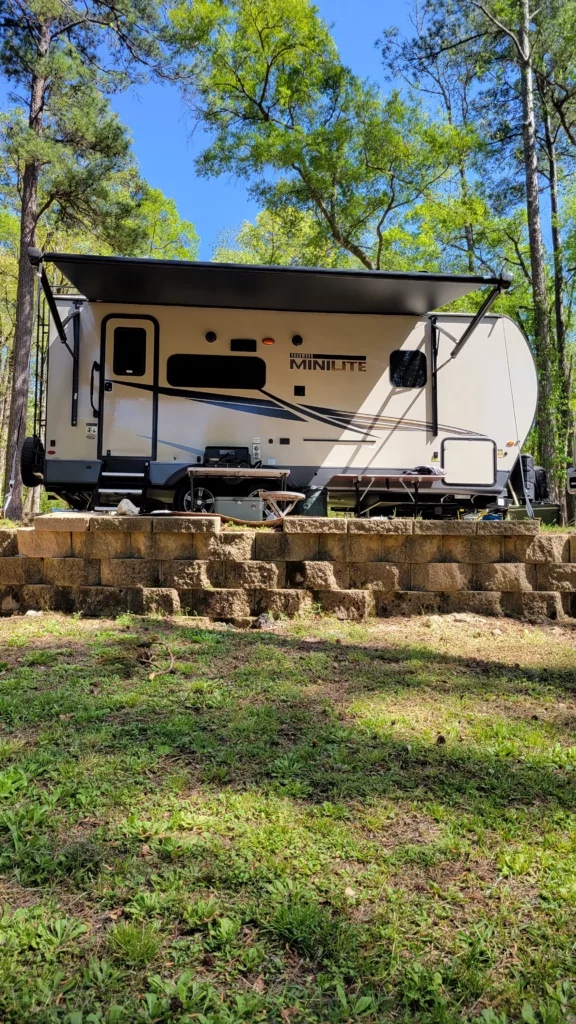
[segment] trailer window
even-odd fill
[[[114,375],[119,376],[129,375],[134,376],[144,376],[146,368],[146,329],[139,327],[130,327],[122,326],[114,328],[113,371]]]
[[[261,389],[266,384],[266,363],[260,358],[206,355],[174,354],[167,359],[167,379],[170,386],[177,387],[231,389]]]
[[[402,388],[419,388],[426,385],[427,377],[427,363],[425,354],[416,350],[396,350],[391,353],[390,362],[390,374],[392,386]]]

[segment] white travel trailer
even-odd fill
[[[521,329],[505,316],[488,314],[489,306],[511,279],[460,275],[261,267],[29,252],[37,268],[51,313],[44,343],[40,324],[34,437],[25,439],[22,464],[25,483],[39,482],[78,508],[114,508],[126,494],[142,509],[190,509],[190,467],[195,468],[194,510],[211,510],[219,497],[253,494],[255,482],[229,470],[260,466],[270,471],[268,486],[277,487],[277,471],[289,468],[288,486],[307,495],[298,510],[322,515],[328,495],[331,506],[367,514],[411,513],[448,516],[460,509],[503,503],[509,476],[533,422],[537,400],[537,379],[532,355]],[[483,287],[488,294],[478,314],[431,312]],[[52,263],[72,287],[67,294],[53,295],[45,265]],[[213,471],[202,479],[203,465]]]

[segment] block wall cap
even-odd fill
[[[118,516],[104,515],[91,518],[89,527],[92,532],[120,532],[129,533],[152,532],[152,521],[150,518],[134,516]]]
[[[314,517],[306,517],[290,516],[283,520],[283,532],[287,534],[302,533],[333,534],[347,532],[347,520],[342,518]]]
[[[79,513],[67,513],[51,513],[44,515],[37,516],[34,520],[34,529],[39,532],[49,531],[50,532],[86,532],[90,527],[91,521],[94,517],[89,514]]]
[[[390,518],[392,519],[362,519],[348,520],[348,533],[353,534],[384,534],[405,535],[412,534],[413,530],[414,520],[410,519]]]
[[[515,520],[500,521],[486,520],[478,520],[476,523],[478,535],[507,536],[517,536],[538,534],[540,531],[540,522],[536,520],[515,521]]]
[[[189,518],[177,516],[159,516],[151,518],[153,533],[207,533],[220,534],[221,520],[217,517],[191,517]]]
[[[414,519],[414,534],[456,536],[476,534],[477,521],[468,520],[424,520]]]

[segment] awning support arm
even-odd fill
[[[497,285],[493,288],[485,299],[482,305],[469,324],[458,342],[455,346],[451,353],[451,359],[456,358],[458,354],[467,342],[474,331],[493,304],[496,298],[501,294],[502,290],[509,288],[513,280],[513,275],[503,271]]]
[[[74,354],[68,345],[66,331],[58,310],[52,290],[43,265],[43,255],[40,249],[32,247],[28,247],[28,257],[32,266],[36,268],[40,279],[41,285],[45,295],[51,315],[57,330],[60,340],[67,348],[74,358]]]
[[[431,383],[432,391],[431,395],[432,407],[432,435],[435,439],[438,435],[438,402],[437,369],[438,343],[437,316],[432,316],[430,320],[431,328]]]

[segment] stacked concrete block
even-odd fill
[[[262,614],[296,616],[314,609],[359,621],[372,615],[421,614],[436,612],[470,611],[480,614],[509,614],[535,618],[559,618],[576,615],[576,536],[540,533],[537,521],[429,521],[414,519],[342,519],[294,517],[268,529],[230,528],[213,516],[118,517],[67,513],[37,517],[33,527],[0,531],[0,606],[4,612],[33,608],[107,615],[129,611],[140,614],[185,614],[245,623]]]

